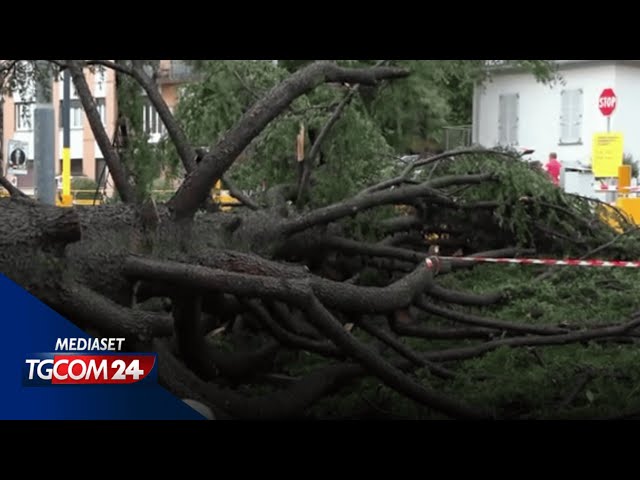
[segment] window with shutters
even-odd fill
[[[15,131],[28,131],[32,130],[34,121],[33,117],[35,104],[34,103],[20,102],[15,102]]]
[[[161,120],[158,113],[154,107],[146,97],[145,102],[143,106],[143,127],[145,132],[151,136],[156,137],[163,135],[165,131],[164,125]]]
[[[499,96],[499,117],[498,122],[499,140],[499,144],[505,146],[514,145],[518,144],[519,102],[519,94],[507,94]]]
[[[560,144],[582,144],[583,103],[583,89],[575,89],[573,90],[563,90],[561,93],[560,133]]]
[[[83,108],[80,100],[76,99],[70,99],[70,129],[83,129]],[[60,104],[60,113],[59,118],[60,128],[64,128],[63,107],[63,103],[61,99]]]

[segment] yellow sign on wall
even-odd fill
[[[593,135],[592,156],[592,169],[595,177],[618,177],[618,168],[623,162],[623,134],[619,132],[610,132],[608,133],[597,133]]]

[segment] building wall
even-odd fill
[[[163,98],[167,104],[169,108],[173,111],[177,104],[179,99],[179,92],[178,94],[179,85],[173,84],[170,84],[161,86],[161,93]]]
[[[640,68],[626,65],[617,65],[615,71],[615,85],[614,89],[618,100],[615,110],[611,117],[611,127],[612,131],[619,131],[623,133],[624,137],[624,146],[625,152],[631,154],[636,161],[640,160]]]
[[[612,129],[623,130],[628,138],[640,119],[640,111],[635,106],[640,98],[637,94],[630,95],[628,91],[632,88],[633,78],[640,80],[640,71],[632,67],[623,67],[611,65],[591,65],[581,68],[574,68],[561,71],[566,84],[550,86],[537,83],[531,74],[497,74],[492,81],[477,89],[474,101],[474,142],[487,147],[498,146],[499,95],[504,94],[519,93],[519,103],[518,142],[519,146],[535,149],[532,159],[546,161],[549,153],[553,151],[558,153],[559,159],[564,162],[579,162],[590,164],[592,133],[606,131],[606,120],[601,114],[597,106],[599,96],[604,88],[611,87],[619,93],[620,104],[612,119]],[[583,89],[581,143],[572,145],[560,145],[560,134],[561,93],[563,89]],[[635,142],[627,144],[633,155],[640,159],[640,145]],[[639,97],[623,108],[623,104],[628,102],[626,95]],[[622,84],[616,83],[619,76],[624,79]]]
[[[15,177],[8,175],[9,180],[16,180],[19,187],[29,194],[33,192],[35,177],[33,173],[33,161],[34,139],[33,124],[29,130],[16,131],[16,122],[15,107],[16,102],[29,101],[34,99],[28,96],[23,99],[19,94],[4,96],[2,141],[3,155],[7,156],[7,143],[10,138],[28,143],[27,154],[30,164],[29,175]],[[103,162],[103,155],[94,137],[84,111],[81,111],[81,125],[76,127],[72,126],[70,134],[70,145],[72,164],[75,168],[78,159],[82,159],[82,174],[96,181],[99,176]],[[85,77],[94,98],[105,99],[106,129],[108,136],[113,139],[117,122],[116,75],[114,71],[109,69],[104,69],[104,79],[98,72],[92,73],[85,68]],[[56,126],[58,130],[55,141],[55,148],[58,153],[58,157],[55,161],[56,175],[61,175],[61,168],[63,137],[63,132],[61,124],[61,100],[63,96],[63,84],[61,75],[59,80],[54,80],[52,84],[52,97]],[[170,110],[174,109],[179,99],[179,80],[159,85],[159,89]],[[171,65],[171,60],[160,60],[160,69],[169,69]],[[72,83],[71,90],[71,100],[78,100]],[[151,136],[151,142],[159,140],[159,133]],[[159,119],[154,119],[154,125],[159,125]],[[77,176],[75,172],[71,175]]]
[[[34,139],[33,122],[30,129],[22,130],[16,130],[16,102],[30,101],[34,98],[28,95],[24,98],[18,92],[4,97],[3,118],[3,154],[6,158],[9,138],[27,142],[27,155],[30,162],[28,175],[12,178],[8,176],[10,180],[17,180],[17,185],[27,193],[32,193],[35,181],[33,173],[33,163]],[[82,174],[92,179],[96,179],[96,160],[102,158],[102,154],[96,143],[85,114],[81,111],[81,126],[72,126],[70,133],[70,148],[72,161],[75,166],[78,159],[82,159]],[[104,77],[97,72],[93,74],[86,68],[85,77],[94,97],[104,100],[107,132],[111,139],[114,132],[116,120],[115,83],[115,72],[108,69],[104,71]],[[58,154],[58,158],[54,159],[57,176],[61,173],[62,148],[63,144],[63,131],[61,123],[61,101],[63,97],[63,84],[61,76],[52,82],[52,100],[56,125],[58,132],[55,139],[55,149]],[[71,101],[78,100],[72,83],[71,90]],[[73,175],[78,176],[74,171]]]

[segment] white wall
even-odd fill
[[[604,65],[569,69],[561,71],[566,85],[557,84],[552,87],[537,83],[532,74],[499,74],[479,89],[476,95],[474,118],[477,123],[474,127],[474,142],[487,147],[492,147],[498,145],[498,117],[499,95],[504,94],[519,93],[519,123],[518,142],[520,146],[536,149],[531,159],[546,162],[549,152],[557,152],[559,160],[563,162],[575,162],[590,163],[592,134],[601,131],[606,131],[606,120],[597,108],[598,97],[604,88],[613,87],[617,92],[619,87],[615,84],[616,70],[613,65]],[[559,145],[560,131],[561,91],[565,89],[579,89],[583,89],[583,102],[582,144],[576,145]],[[622,121],[617,111],[612,121],[612,128],[623,128]],[[635,109],[638,114],[636,124],[640,124],[640,109]],[[636,155],[640,158],[640,149],[636,149]],[[634,124],[628,124],[626,128],[631,128]],[[624,100],[619,98],[620,106]]]
[[[70,158],[83,158],[83,129],[71,129],[70,134]],[[60,158],[62,158],[63,132],[63,129],[59,128],[59,134]]]
[[[83,147],[82,130],[71,130],[70,141],[71,158],[83,158]],[[28,131],[16,131],[11,138],[28,143],[27,154],[29,160],[33,160],[34,150],[34,134],[33,130]],[[62,149],[63,136],[62,129],[59,129],[59,141],[60,149]],[[60,150],[59,157],[62,158],[62,150]]]
[[[612,131],[621,131],[624,135],[624,151],[633,155],[635,161],[640,160],[640,68],[624,65],[617,65],[615,72],[615,91],[617,98],[617,102],[616,109],[611,118],[611,125]]]

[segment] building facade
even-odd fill
[[[26,146],[27,162],[27,173],[23,175],[8,175],[7,161],[3,162],[4,172],[8,179],[28,195],[34,195],[35,177],[33,157],[34,147],[34,114],[35,104],[33,92],[22,96],[18,91],[11,95],[4,95],[2,105],[2,158],[7,159],[9,140],[23,141]],[[101,150],[97,144],[79,99],[72,83],[71,88],[70,131],[71,175],[96,181],[102,177],[109,191],[111,184]],[[93,72],[85,68],[85,77],[95,101],[108,135],[113,140],[117,123],[116,74],[112,69],[97,69]],[[159,90],[172,111],[178,101],[179,85],[193,78],[191,68],[182,61],[170,60],[161,60],[156,78]],[[52,81],[52,100],[57,130],[55,148],[58,153],[55,162],[57,175],[61,175],[63,135],[61,114],[62,108],[63,88],[62,75]],[[144,129],[149,134],[150,142],[157,142],[165,134],[165,129],[157,113],[147,101],[144,106],[143,115]]]
[[[474,143],[487,147],[506,145],[535,149],[532,159],[546,162],[549,152],[557,152],[559,160],[566,164],[591,165],[592,138],[594,133],[606,132],[608,127],[607,120],[598,108],[599,98],[604,89],[612,88],[617,96],[617,105],[609,121],[610,131],[623,133],[625,153],[631,155],[635,161],[640,160],[640,90],[640,60],[565,60],[557,62],[563,82],[555,85],[545,85],[538,83],[532,74],[511,69],[497,69],[493,72],[491,81],[475,89],[473,103],[473,120],[472,135]]]
[[[18,92],[3,97],[3,130],[2,135],[3,155],[6,159],[9,140],[17,140],[25,143],[27,158],[27,175],[7,176],[12,182],[27,194],[33,194],[35,183],[33,155],[34,149],[34,118],[35,100],[32,92],[22,95]],[[75,89],[72,84],[70,104],[70,135],[71,175],[77,177],[99,178],[104,163],[103,156],[96,142]],[[112,136],[115,129],[117,114],[115,96],[115,73],[107,69],[97,70],[93,73],[86,69],[85,76],[107,132]],[[57,134],[55,140],[55,147],[58,157],[55,162],[56,174],[60,176],[62,160],[63,133],[61,112],[63,93],[62,75],[52,80],[52,96]],[[6,173],[7,162],[4,163]]]

